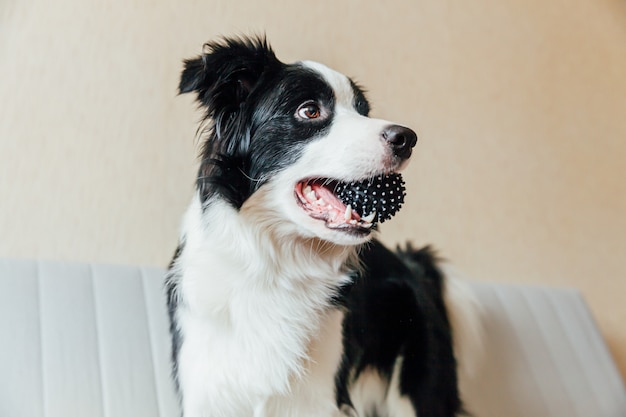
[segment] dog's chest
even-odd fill
[[[262,285],[238,288],[234,291],[222,292],[228,301],[213,309],[201,309],[181,308],[177,314],[183,340],[179,355],[178,371],[186,417],[206,415],[213,416],[329,416],[336,408],[334,394],[334,378],[342,353],[342,312],[329,306],[328,301],[332,293],[325,282],[316,281],[268,288]],[[199,295],[208,288],[187,288],[185,298],[195,299],[189,305],[200,305]]]

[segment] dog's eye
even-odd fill
[[[321,110],[319,105],[313,102],[307,102],[300,106],[297,111],[297,115],[302,119],[315,119],[319,118],[322,114]]]

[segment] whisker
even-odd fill
[[[256,182],[261,182],[265,179],[263,177],[256,179],[251,177],[247,174],[240,168],[239,169],[239,170],[245,177],[251,181]]]

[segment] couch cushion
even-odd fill
[[[162,288],[163,270],[147,268],[50,262],[0,261],[0,384],[0,416],[49,417],[133,417],[178,416],[177,401],[170,378],[168,322]]]
[[[170,357],[167,313],[162,289],[163,269],[71,263],[0,260],[0,416],[49,417],[175,417],[179,415],[177,399],[170,378]],[[475,284],[479,301],[484,306],[487,335],[484,366],[470,379],[464,382],[468,408],[478,417],[626,417],[626,391],[604,342],[580,294],[574,290],[499,284]]]
[[[626,417],[626,390],[612,358],[586,305],[579,292],[573,289],[561,289],[536,286],[487,283],[474,284],[480,304],[484,310],[484,324],[487,335],[482,366],[475,376],[463,384],[466,394],[468,409],[479,417]]]

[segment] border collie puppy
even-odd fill
[[[202,55],[185,61],[179,88],[181,93],[194,93],[206,116],[196,192],[183,220],[179,244],[166,279],[173,346],[174,373],[184,417],[327,417],[331,416],[390,417],[452,417],[462,412],[457,380],[457,362],[451,329],[456,316],[471,327],[468,299],[445,279],[429,249],[391,252],[374,239],[376,223],[390,217],[399,205],[383,198],[369,214],[347,203],[346,191],[366,197],[375,194],[374,185],[388,187],[407,163],[417,139],[414,131],[385,120],[369,118],[369,105],[361,88],[348,77],[315,62],[281,63],[263,38],[229,38],[205,45]]]

